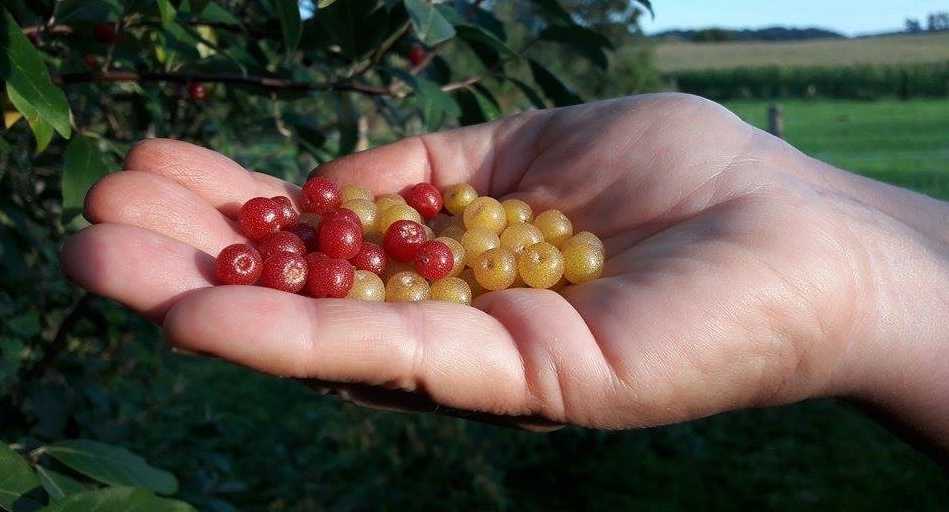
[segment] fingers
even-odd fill
[[[212,286],[213,259],[207,254],[187,244],[139,227],[119,224],[99,224],[85,229],[67,240],[62,251],[63,270],[68,276],[90,292],[117,300],[153,320],[160,321],[173,302],[184,294],[198,288]]]
[[[513,189],[537,153],[544,127],[557,111],[528,112],[489,123],[407,138],[391,144],[343,157],[319,166],[316,172],[345,184],[354,184],[368,188],[376,194],[400,192],[404,187],[421,182],[429,182],[439,187],[462,182],[471,183],[481,194],[501,195]]]
[[[233,224],[209,203],[189,189],[161,175],[139,171],[125,171],[107,175],[88,192],[85,203],[85,216],[92,223],[124,224],[147,229],[192,246],[210,254],[216,254],[226,245],[246,241]]]
[[[232,160],[212,150],[181,141],[166,139],[147,139],[138,143],[129,151],[123,169],[148,172],[168,178],[189,189],[226,215],[234,219],[241,205],[254,196],[271,196],[291,194],[294,201],[298,200],[295,188],[286,186],[282,181],[262,180]]]

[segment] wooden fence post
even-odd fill
[[[780,104],[771,103],[768,108],[768,132],[778,137],[783,139],[784,124],[783,117],[783,110]]]

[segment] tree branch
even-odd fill
[[[448,92],[459,89],[466,88],[480,81],[485,77],[482,76],[475,76],[459,81],[446,84],[441,87],[441,91]]]

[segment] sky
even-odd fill
[[[651,20],[648,15],[643,18],[643,27],[648,34],[676,28],[692,29],[713,26],[728,28],[758,28],[775,25],[828,28],[849,35],[854,35],[899,30],[903,29],[905,19],[909,17],[918,18],[924,25],[928,12],[949,11],[949,0],[651,0],[656,14],[655,20]]]

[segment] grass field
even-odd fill
[[[949,60],[949,32],[930,35],[885,37],[854,39],[836,39],[786,42],[743,42],[705,43],[667,42],[657,44],[655,61],[662,72],[708,69],[723,69],[740,67],[787,66],[834,66],[868,64],[895,64],[939,62]]]

